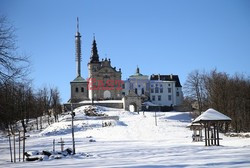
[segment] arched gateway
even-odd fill
[[[123,101],[124,109],[128,111],[135,112],[139,112],[139,111],[141,108],[141,97],[134,93],[135,92],[131,90],[127,96],[123,97]]]

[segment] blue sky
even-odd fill
[[[87,78],[87,65],[91,52],[91,46],[93,38],[93,33],[95,33],[100,58],[110,57],[112,65],[122,69],[122,78],[125,79],[134,73],[137,65],[140,67],[141,73],[148,75],[155,74],[175,74],[179,75],[182,85],[184,84],[187,76],[191,71],[196,69],[208,71],[215,68],[219,71],[223,71],[233,75],[237,72],[250,75],[250,1],[245,0],[144,0],[32,0],[0,0],[0,14],[5,14],[17,29],[16,33],[19,47],[19,52],[30,56],[32,64],[32,71],[30,76],[34,81],[34,88],[45,86],[57,86],[61,93],[62,101],[65,102],[70,98],[70,86],[69,82],[76,77],[74,36],[76,29],[76,17],[80,18],[80,32],[82,36],[82,73],[84,78]]]

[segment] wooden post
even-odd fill
[[[63,150],[64,142],[62,138],[60,138],[60,140],[61,141],[57,142],[61,144],[61,152],[63,152]]]
[[[63,152],[63,144],[64,146],[63,142],[62,137],[61,140],[61,152]]]
[[[16,154],[15,141],[15,132],[13,135],[13,141],[14,155],[14,164],[16,161]]]
[[[20,153],[21,148],[20,143],[21,140],[20,137],[21,139],[20,134],[20,130],[18,134],[19,138],[19,163],[20,161],[20,154],[21,152]]]
[[[214,145],[216,145],[216,141],[217,137],[216,132],[216,124],[214,124]]]
[[[219,126],[217,126],[217,146],[219,146]]]
[[[210,124],[208,124],[207,132],[208,140],[208,146],[210,146]]]
[[[9,146],[10,152],[11,162],[13,162],[12,153],[11,140],[11,136],[10,131],[8,136],[9,138]]]
[[[209,145],[207,143],[207,124],[204,125],[205,131],[205,146]]]
[[[55,139],[53,139],[53,153],[55,153]]]
[[[213,131],[213,127],[211,127],[211,145],[215,145],[213,143],[214,141],[213,140],[214,136]]]

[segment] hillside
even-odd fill
[[[192,142],[192,132],[186,126],[191,120],[188,112],[177,112],[157,113],[157,126],[155,126],[155,120],[154,113],[148,112],[143,115],[141,111],[140,114],[128,112],[122,110],[102,107],[98,107],[97,113],[101,114],[105,114],[109,116],[119,116],[119,121],[111,120],[98,120],[97,117],[89,117],[85,115],[83,111],[88,106],[84,106],[75,110],[76,114],[75,128],[76,150],[77,155],[63,158],[58,160],[54,159],[47,159],[43,161],[28,162],[22,163],[10,163],[8,144],[7,138],[2,136],[0,140],[0,154],[1,152],[0,163],[1,167],[33,167],[37,166],[58,167],[66,166],[67,167],[160,167],[246,167],[250,167],[250,142],[248,138],[228,137],[221,135],[222,139],[221,146],[205,147],[203,142]],[[49,126],[41,132],[35,133],[31,133],[27,141],[27,150],[45,150],[52,151],[52,142],[55,138],[57,143],[61,137],[66,143],[65,148],[72,148],[71,137],[71,126],[70,115],[65,115],[60,118],[60,123],[55,123]],[[56,150],[60,150],[60,145],[56,144]],[[108,126],[102,127],[106,121]],[[91,143],[90,139],[94,140]]]

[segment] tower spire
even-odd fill
[[[138,65],[137,64],[136,73],[137,74],[141,73],[140,72]]]
[[[77,77],[81,76],[81,36],[79,32],[79,20],[77,16],[77,31],[75,36],[75,40],[76,56],[76,68],[77,66],[76,70],[76,73]]]
[[[79,32],[79,18],[77,16],[77,32]]]
[[[90,60],[90,63],[98,63],[99,61],[99,57],[98,53],[97,46],[95,38],[95,34],[94,33],[93,39],[92,48]]]

